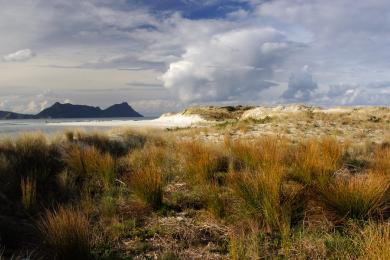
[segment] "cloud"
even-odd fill
[[[29,60],[35,56],[37,55],[32,51],[29,49],[24,49],[3,56],[3,60],[6,62],[20,62]]]
[[[327,105],[388,105],[388,101],[390,98],[390,92],[389,83],[383,82],[369,82],[371,83],[363,84],[359,85],[355,84],[342,83],[330,85],[328,91],[317,102]]]
[[[0,63],[0,69],[4,73],[0,80],[0,92],[5,99],[6,94],[15,95],[15,87],[21,87],[16,97],[6,97],[9,102],[4,105],[8,110],[17,105],[24,110],[33,99],[38,110],[40,103],[46,100],[50,103],[68,98],[77,103],[86,102],[90,104],[104,106],[127,99],[131,101],[167,99],[179,105],[163,106],[172,109],[195,103],[240,103],[287,102],[302,101],[312,103],[331,104],[386,103],[388,99],[390,43],[388,16],[390,5],[386,0],[363,1],[341,0],[337,1],[263,0],[142,1],[134,0],[76,0],[60,1],[34,0],[28,1],[18,0],[10,1],[0,0],[0,53],[5,54],[3,61],[21,61],[33,57],[32,49],[40,54],[34,61],[37,66],[21,63]],[[157,85],[162,84],[165,88],[126,85],[127,82],[139,82],[147,79]],[[53,93],[41,100],[34,97],[41,87],[53,89]],[[32,55],[22,55],[14,50],[23,50],[28,45]],[[305,65],[310,66],[310,72],[297,70]],[[159,102],[143,102],[145,107]],[[158,104],[152,108],[158,111]]]
[[[273,73],[273,67],[282,62],[287,55],[293,48],[292,44],[286,41],[282,33],[272,28],[267,27],[265,28],[259,28],[239,29],[221,33],[214,35],[210,38],[192,45],[187,46],[185,52],[178,61],[170,63],[168,69],[161,77],[165,87],[170,90],[183,102],[189,102],[222,101],[246,98],[256,99],[262,90],[267,89],[275,84],[270,83]]]
[[[312,76],[308,71],[308,66],[305,66],[299,71],[291,74],[288,84],[288,89],[282,94],[282,98],[288,101],[308,101],[312,98],[312,94],[318,87],[317,83],[313,80]]]

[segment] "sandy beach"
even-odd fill
[[[99,120],[83,121],[61,122],[53,122],[47,123],[47,125],[54,126],[84,127],[132,127],[138,128],[147,127],[156,128],[179,127],[186,127],[201,123],[207,122],[198,115],[186,115],[177,114],[173,115],[164,115],[156,119],[148,120],[117,120],[107,121]]]

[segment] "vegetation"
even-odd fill
[[[237,140],[227,136],[219,142],[201,141],[190,135],[185,139],[180,137],[180,130],[157,133],[140,133],[122,130],[113,135],[75,131],[50,139],[42,134],[32,134],[0,141],[0,258],[19,257],[69,259],[129,259],[133,258],[186,259],[193,258],[216,259],[249,259],[272,258],[313,259],[390,259],[390,202],[389,147],[387,143],[370,143],[363,146],[338,141],[329,137],[294,140],[276,136]],[[245,108],[225,107],[227,111],[240,111]]]

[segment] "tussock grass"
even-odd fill
[[[385,223],[381,224],[371,222],[364,228],[361,237],[363,241],[363,248],[364,252],[361,259],[390,259],[390,222]]]
[[[36,180],[32,178],[27,177],[21,179],[21,184],[22,200],[22,204],[25,210],[27,210],[27,211],[31,209],[35,206],[36,200]]]
[[[192,142],[182,143],[180,148],[184,154],[184,171],[188,178],[193,182],[199,184],[209,184],[218,182],[222,182],[225,176],[229,169],[229,159],[222,151],[219,147],[212,148],[203,143]]]
[[[65,159],[66,163],[69,168],[73,178],[77,185],[86,189],[89,193],[93,193],[101,191],[108,190],[113,183],[115,178],[115,164],[113,158],[108,154],[103,154],[93,147],[85,147],[71,146],[68,150]]]
[[[292,163],[292,170],[289,175],[294,179],[306,185],[311,185],[315,183],[319,183],[323,184],[327,182],[334,172],[336,172],[342,165],[342,161],[346,148],[343,144],[338,143],[335,139],[329,138],[324,138],[320,140],[309,140],[304,142],[293,148],[290,152]]]
[[[261,240],[259,235],[260,231],[256,224],[250,223],[245,227],[241,227],[230,234],[229,255],[230,259],[234,260],[249,259],[260,259],[265,252],[262,252],[261,247]]]
[[[148,140],[144,134],[138,133],[128,130],[123,130],[118,133],[114,136],[110,136],[106,133],[100,132],[87,132],[78,130],[80,131],[69,131],[65,133],[66,139],[70,142],[89,146],[94,147],[103,153],[108,153],[114,157],[118,157],[126,155],[130,151],[136,149],[142,148]]]
[[[370,173],[363,175],[358,175],[347,178],[340,177],[332,179],[328,184],[319,187],[322,200],[328,207],[336,212],[341,218],[349,218],[366,219],[372,216],[380,214],[384,210],[385,202],[385,195],[390,186],[390,180],[383,176]]]
[[[371,168],[376,172],[385,175],[390,176],[390,146],[387,144],[381,147],[377,147],[374,151],[373,158],[371,164]]]
[[[40,134],[22,136],[14,140],[0,140],[0,239],[7,247],[4,252],[7,257],[18,251],[41,249],[38,253],[44,252],[43,258],[70,259],[87,259],[93,257],[108,259],[123,258],[141,258],[166,252],[176,252],[179,257],[190,258],[195,255],[203,257],[230,257],[234,259],[284,258],[303,259],[349,258],[358,259],[387,259],[389,244],[388,214],[390,185],[388,167],[389,149],[387,144],[348,145],[329,138],[293,140],[277,137],[264,137],[247,140],[234,140],[227,136],[222,144],[196,140],[196,135],[209,129],[141,133],[121,129],[121,131],[109,134],[73,131],[66,133],[66,138],[51,140]],[[33,225],[38,220],[44,244],[40,243]],[[47,211],[41,219],[42,212],[58,204],[58,209]],[[183,238],[191,240],[182,243]],[[234,108],[222,108],[227,111]]]
[[[164,184],[161,169],[155,166],[151,165],[147,168],[137,169],[136,171],[132,172],[128,180],[129,187],[137,196],[139,198],[149,205],[153,208],[156,209],[160,208],[163,204],[163,190]]]
[[[285,158],[287,145],[286,140],[273,137],[264,137],[250,142],[248,141],[232,141],[228,139],[225,140],[225,144],[232,158],[232,167],[236,170],[247,170],[251,171],[259,169],[265,169],[263,170],[271,169],[280,165],[284,165],[284,160]]]
[[[236,195],[241,198],[241,202],[247,211],[253,218],[257,218],[267,231],[275,231],[283,233],[288,233],[290,222],[289,218],[288,205],[286,205],[282,195],[282,187],[283,169],[279,168],[275,168],[271,171],[245,172],[240,172],[232,174],[230,183]]]
[[[13,140],[7,139],[0,141],[0,181],[1,189],[0,194],[2,194],[10,200],[19,202],[15,206],[22,204],[26,201],[28,194],[33,195],[30,199],[44,201],[52,201],[57,195],[57,189],[55,181],[57,172],[62,169],[63,165],[60,159],[60,152],[59,145],[51,142],[40,132],[35,134],[25,134],[18,137]],[[35,185],[29,185],[26,179],[35,180]],[[23,192],[27,196],[23,198]],[[34,191],[33,193],[27,193]]]
[[[87,217],[82,213],[74,209],[60,207],[59,209],[52,211],[47,211],[39,224],[39,228],[45,241],[45,244],[49,249],[55,255],[57,259],[92,259],[91,254],[91,235],[89,229],[89,225]]]

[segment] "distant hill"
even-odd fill
[[[21,114],[5,111],[0,111],[0,119],[47,119],[51,118],[55,119],[62,118],[96,118],[119,117],[144,117],[133,109],[128,103],[124,102],[120,104],[116,104],[107,108],[103,110],[99,107],[96,107],[84,105],[74,105],[69,103],[63,104],[57,102],[50,107],[43,110],[35,115],[25,114]]]
[[[0,111],[0,119],[30,119],[34,118],[34,115],[21,114],[7,111]]]

